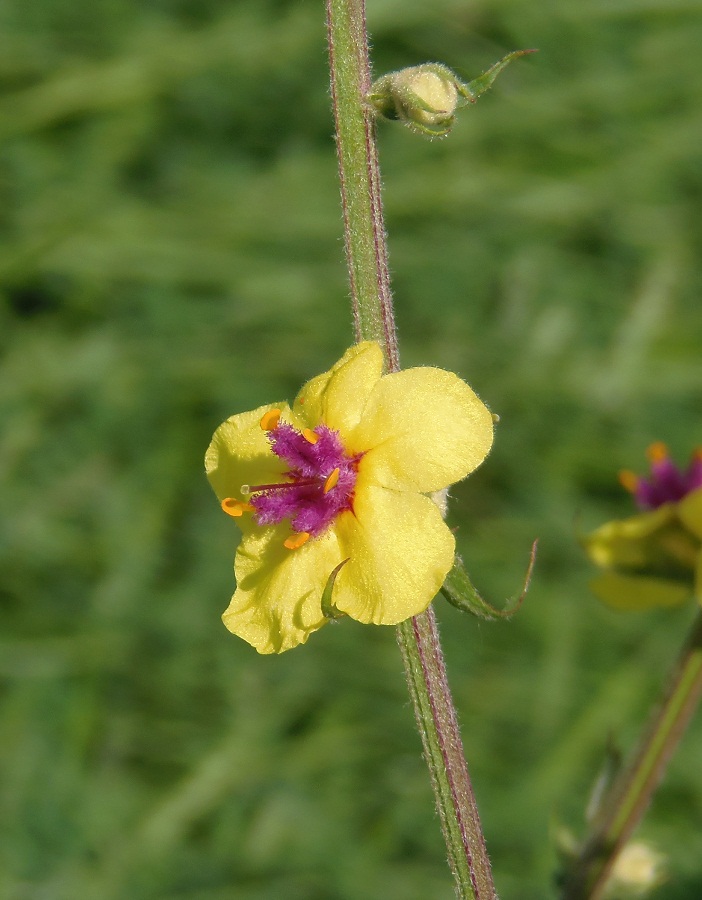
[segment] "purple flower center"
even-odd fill
[[[650,445],[647,452],[651,465],[649,478],[640,477],[629,471],[620,472],[620,481],[634,496],[638,506],[643,509],[655,509],[666,503],[676,503],[691,492],[702,487],[702,449],[695,450],[686,470],[681,469],[670,459],[666,446],[660,442]]]
[[[274,427],[267,429],[273,452],[288,464],[289,468],[284,474],[288,481],[276,484],[249,486],[250,503],[258,525],[270,525],[289,520],[294,531],[314,537],[322,533],[342,511],[352,510],[353,496],[361,454],[347,455],[338,433],[322,424],[311,430],[300,432],[290,425],[276,422]]]

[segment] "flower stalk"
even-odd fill
[[[603,896],[614,863],[646,811],[652,795],[662,778],[668,763],[683,736],[702,695],[702,613],[698,613],[674,668],[668,685],[644,733],[639,746],[630,763],[620,774],[593,825],[593,830],[583,844],[578,858],[571,864],[562,895],[563,900],[597,900]]]
[[[332,98],[335,121],[346,248],[356,340],[378,340],[384,351],[388,371],[399,370],[399,357],[392,305],[373,111],[367,101],[371,84],[364,0],[326,0]],[[464,756],[461,737],[449,689],[434,614],[430,606],[429,610],[397,626],[397,638],[401,649],[407,681],[430,774],[458,897],[470,900],[494,900],[496,895],[476,804]]]

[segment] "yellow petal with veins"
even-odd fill
[[[383,354],[377,342],[363,342],[351,347],[331,370],[309,381],[300,391],[293,405],[294,413],[312,428],[321,422],[344,435],[358,424],[368,397],[374,386],[381,376],[383,367]]]
[[[702,488],[698,488],[685,496],[677,505],[677,512],[680,519],[688,530],[702,541]]]
[[[439,590],[454,560],[455,540],[433,500],[417,493],[401,493],[370,485],[359,487],[354,504],[354,512],[342,513],[334,524],[340,547],[340,558],[349,557],[349,561],[338,574],[332,598],[336,608],[361,622],[388,625],[396,624],[425,610]]]
[[[621,520],[615,520],[605,523],[583,539],[583,544],[592,561],[599,566],[613,568],[645,568],[651,554],[650,547],[656,544],[657,535],[675,523],[675,507],[671,504],[665,504],[657,509]]]
[[[493,419],[490,412],[468,385],[454,374],[437,368],[421,367],[390,374],[377,382],[368,400],[360,423],[347,437],[347,448],[353,452],[369,450],[361,463],[372,482],[395,490],[429,492],[440,490],[463,478],[477,467],[487,455],[493,443]]]
[[[310,634],[326,623],[321,607],[322,594],[330,573],[342,560],[337,539],[332,530],[292,551],[285,548],[284,543],[290,527],[283,525],[259,528],[245,532],[236,555],[235,566],[237,589],[222,619],[228,630],[242,638],[263,654],[280,653],[305,642]]]
[[[655,608],[673,607],[682,604],[691,597],[691,587],[677,582],[639,576],[629,576],[610,571],[601,574],[590,582],[590,587],[597,597],[612,608],[623,611],[644,610]]]
[[[286,469],[286,464],[272,453],[267,433],[261,427],[262,418],[275,410],[282,410],[284,414],[289,412],[288,404],[271,404],[252,411],[232,416],[217,428],[205,457],[205,467],[208,478],[220,502],[228,498],[243,500],[241,486],[247,484],[260,484],[280,481],[280,476]]]

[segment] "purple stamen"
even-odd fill
[[[289,519],[294,531],[308,533],[313,537],[321,534],[342,511],[351,510],[358,466],[362,454],[348,456],[337,432],[321,424],[313,431],[318,439],[313,443],[289,424],[281,423],[267,433],[273,452],[291,467],[285,474],[289,482],[266,485],[248,486],[249,493],[255,494],[250,501],[258,525],[271,525]],[[337,468],[340,474],[333,487],[327,488],[328,478]]]
[[[251,494],[259,492],[282,489],[296,488],[302,485],[312,485],[317,484],[317,479],[306,479],[308,480],[303,480],[281,483],[258,485],[245,485],[246,489],[243,493]]]
[[[643,509],[655,509],[666,503],[676,503],[692,491],[702,487],[702,454],[698,449],[694,452],[687,470],[683,472],[669,457],[665,445],[658,443],[650,447],[648,453],[651,463],[651,475],[647,478],[637,478],[634,494],[638,506]]]

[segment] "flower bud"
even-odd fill
[[[458,104],[460,82],[450,70],[438,64],[425,64],[403,69],[380,78],[373,86],[369,100],[378,114],[389,119],[399,119],[415,130],[434,136],[442,136],[448,133],[454,122],[454,113]]]
[[[605,893],[606,898],[629,897],[633,898],[644,897],[666,880],[665,867],[665,857],[644,841],[635,841],[627,844],[616,858]]]
[[[454,125],[456,108],[473,102],[490,87],[499,73],[514,58],[534,51],[524,50],[509,54],[472,82],[465,84],[447,67],[438,63],[428,63],[403,69],[386,75],[374,82],[367,100],[377,115],[386,119],[402,121],[413,130],[431,136],[444,137]]]

